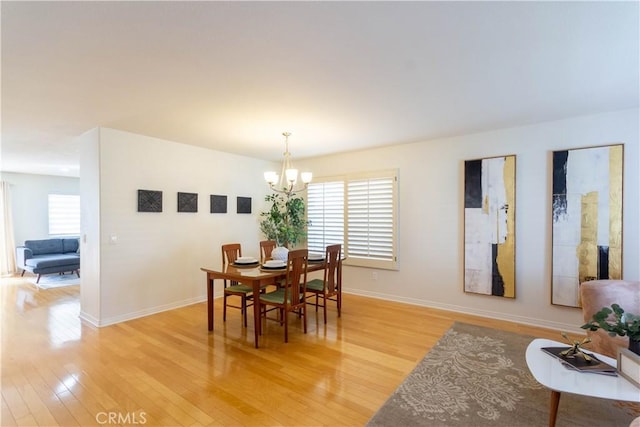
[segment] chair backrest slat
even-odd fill
[[[238,258],[242,256],[241,245],[238,243],[228,244],[222,245],[222,262],[223,266],[234,263]]]
[[[301,305],[305,302],[304,297],[306,289],[308,262],[308,249],[299,249],[295,250],[289,251],[288,257],[285,293],[285,301],[291,301],[291,306],[293,307]]]
[[[228,264],[233,264],[238,258],[242,256],[241,243],[233,243],[229,244],[222,245],[222,265],[223,269]],[[230,283],[232,286],[238,284],[238,281],[231,280]],[[224,283],[224,287],[227,288],[227,281],[225,278]]]
[[[325,291],[328,293],[333,293],[338,292],[340,283],[340,276],[341,270],[340,266],[341,260],[341,244],[334,244],[326,247],[325,261],[324,280]]]
[[[276,246],[276,241],[272,240],[266,240],[260,242],[261,263],[263,263],[268,260],[271,259],[271,255],[273,250]]]

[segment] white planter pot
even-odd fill
[[[287,248],[283,247],[277,247],[273,249],[271,256],[273,260],[281,260],[286,262],[288,259],[288,254],[289,250]]]

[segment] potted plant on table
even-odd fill
[[[587,323],[581,326],[582,329],[593,331],[600,329],[604,330],[612,337],[617,335],[622,336],[628,336],[629,340],[629,350],[640,356],[640,315],[636,315],[626,312],[617,304],[612,304],[611,308],[605,307],[593,315],[591,320]]]
[[[306,237],[306,229],[308,222],[305,218],[305,206],[304,199],[294,195],[288,196],[285,194],[272,194],[265,197],[265,201],[271,202],[271,206],[269,210],[261,213],[260,229],[267,239],[276,241],[277,246],[272,253],[273,259],[281,259],[286,261],[289,245],[294,246]]]

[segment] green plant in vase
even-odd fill
[[[636,315],[631,313],[626,312],[617,304],[612,304],[611,308],[605,307],[593,315],[591,320],[587,323],[581,326],[582,329],[593,331],[600,329],[604,330],[611,336],[628,336],[629,340],[629,350],[640,355],[640,315]]]
[[[305,206],[304,199],[295,195],[289,196],[285,194],[273,194],[265,196],[265,201],[271,202],[271,206],[269,210],[261,213],[260,230],[268,240],[275,240],[278,247],[288,248],[295,245],[304,240],[307,234],[307,227],[308,223],[305,218]]]

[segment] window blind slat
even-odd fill
[[[80,196],[76,195],[71,195],[49,194],[48,199],[49,231],[49,235],[80,235]]]

